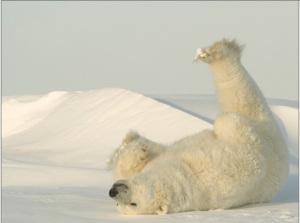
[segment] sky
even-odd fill
[[[192,62],[196,49],[210,44],[222,38],[234,38],[246,46],[243,54],[242,61],[263,92],[266,97],[298,100],[298,3],[294,1],[267,1],[261,2],[255,1],[209,2],[199,1],[133,2],[81,1],[33,1],[29,2],[17,1],[12,2],[4,1],[2,5],[2,95],[15,95],[42,94],[55,90],[74,91],[107,88],[124,88],[145,94],[158,95],[181,94],[214,94],[215,90],[207,64],[196,64]]]

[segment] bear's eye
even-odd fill
[[[135,203],[130,203],[131,206],[137,206],[137,204]]]

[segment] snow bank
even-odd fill
[[[23,131],[35,125],[44,118],[57,106],[62,102],[64,98],[65,92],[52,92],[44,96],[36,97],[29,96],[25,97],[6,98],[4,97],[2,108],[3,116],[3,138]]]
[[[119,144],[127,131],[131,129],[139,131],[144,135],[159,142],[168,143],[180,138],[185,135],[191,134],[211,126],[210,124],[164,104],[159,103],[152,99],[136,93],[121,89],[104,89],[102,90],[59,94],[55,93],[51,93],[34,101],[26,102],[19,102],[12,99],[4,102],[4,116],[3,120],[4,128],[4,154],[6,159],[25,161],[29,161],[33,163],[53,164],[63,166],[93,168],[105,168],[105,160],[109,155]]]
[[[299,134],[298,133],[298,109],[292,107],[277,105],[272,105],[272,110],[275,115],[280,121],[280,125],[283,131],[285,132],[286,136],[286,140],[290,149],[290,152],[293,156],[298,157],[298,149],[299,145],[298,138]]]

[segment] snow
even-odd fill
[[[298,216],[298,113],[297,102],[282,100],[269,100],[273,111],[285,133],[291,151],[290,174],[288,182],[272,203],[248,206],[236,209],[201,212],[192,212],[180,213],[163,216],[124,216],[118,213],[113,202],[108,196],[108,191],[113,182],[110,172],[106,170],[106,163],[109,156],[119,144],[127,131],[131,129],[139,132],[149,138],[162,143],[168,143],[206,128],[212,128],[211,122],[215,117],[218,111],[215,98],[211,96],[156,96],[148,97],[128,90],[108,88],[104,89],[79,92],[51,92],[45,95],[31,96],[3,97],[3,135],[2,206],[3,221],[12,223],[25,222],[65,223],[90,222],[187,222],[298,222]]]
[[[62,102],[65,92],[52,92],[44,96],[29,97],[23,98],[25,97],[17,98],[4,98],[3,113],[3,118],[8,124],[3,125],[4,129],[3,130],[3,137],[5,137],[25,130],[31,127],[37,123],[45,117],[57,106]]]

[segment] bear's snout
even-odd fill
[[[109,191],[109,196],[113,198],[116,197],[119,193],[128,189],[128,186],[124,184],[120,183],[115,183]]]

